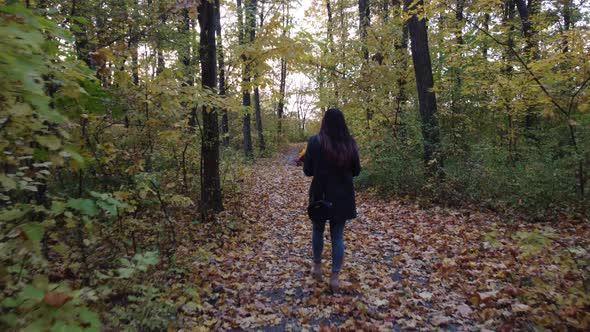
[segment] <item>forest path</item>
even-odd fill
[[[506,226],[496,216],[476,211],[435,207],[424,209],[413,204],[382,200],[367,192],[357,194],[358,218],[348,223],[345,230],[345,260],[342,275],[343,293],[334,295],[330,293],[327,284],[331,265],[329,232],[326,232],[326,246],[324,252],[324,282],[316,282],[311,277],[311,224],[306,215],[307,193],[310,181],[293,160],[303,145],[292,145],[286,153],[276,158],[260,160],[254,165],[251,188],[240,196],[244,221],[236,221],[241,230],[221,237],[222,247],[211,247],[212,255],[194,263],[195,282],[200,290],[200,301],[184,307],[184,330],[280,331],[325,330],[337,328],[345,330],[481,330],[485,328],[497,329],[505,325],[523,328],[521,319],[531,308],[517,301],[518,286],[530,279],[528,267],[515,264],[515,250],[509,236],[518,229],[539,227],[534,225]],[[498,243],[506,250],[498,250]]]

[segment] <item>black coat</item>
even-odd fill
[[[353,183],[353,177],[359,175],[360,171],[360,162],[358,154],[355,157],[349,167],[340,167],[327,160],[322,152],[322,148],[318,136],[316,135],[311,137],[308,143],[305,155],[304,164],[304,171],[305,175],[313,177],[309,192],[310,203],[323,198],[321,193],[325,192],[325,200],[332,202],[334,207],[334,213],[336,218],[346,220],[356,218],[357,215],[355,201],[355,193]]]

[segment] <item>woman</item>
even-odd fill
[[[319,134],[310,138],[306,150],[304,162],[304,174],[313,177],[309,192],[310,204],[319,200],[330,202],[329,215],[330,231],[332,247],[332,274],[330,280],[330,288],[336,293],[339,289],[339,282],[338,277],[342,266],[344,254],[344,240],[343,233],[346,220],[356,218],[355,195],[352,178],[360,173],[360,162],[357,146],[350,134],[342,112],[336,108],[329,108],[324,115]],[[313,221],[312,247],[313,251],[313,263],[312,276],[317,280],[322,280],[322,268],[323,236],[327,220]]]

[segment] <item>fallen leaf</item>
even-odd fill
[[[44,295],[44,297],[43,301],[47,304],[56,308],[60,308],[61,307],[67,302],[73,298],[69,295],[64,293],[56,292],[49,292]]]
[[[429,301],[432,299],[433,294],[429,292],[422,292],[418,294],[422,299]]]
[[[458,314],[463,317],[467,317],[472,313],[472,309],[469,306],[465,304],[462,304],[456,307]]]
[[[512,311],[516,313],[527,312],[531,311],[531,307],[525,304],[519,303],[515,303],[510,307],[512,307]]]
[[[447,316],[439,315],[437,315],[431,319],[431,323],[436,326],[444,325],[448,324],[451,320],[451,318]]]

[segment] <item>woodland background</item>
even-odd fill
[[[7,1],[0,1],[0,165],[0,286],[0,329],[39,330],[100,329],[118,329],[161,330],[177,323],[178,305],[165,297],[166,287],[155,276],[182,283],[189,270],[177,260],[177,246],[192,242],[193,252],[206,258],[212,242],[238,235],[247,226],[241,201],[257,161],[280,154],[290,142],[302,142],[318,131],[322,111],[333,105],[343,110],[361,151],[363,171],[356,184],[362,190],[425,205],[457,206],[499,213],[504,223],[587,221],[590,204],[590,55],[590,5],[584,0],[357,0],[313,0],[303,22],[294,22],[292,12],[302,5],[296,1],[276,0],[213,1],[197,0],[47,0]],[[581,248],[583,285],[579,301],[574,306],[582,313],[570,327],[588,328],[588,248]],[[538,234],[534,245],[546,246],[545,238]]]

